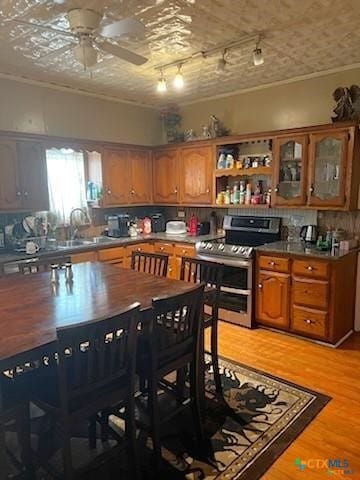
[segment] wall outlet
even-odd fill
[[[185,211],[180,210],[180,211],[177,212],[177,217],[180,218],[185,218]]]

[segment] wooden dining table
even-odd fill
[[[111,317],[135,302],[140,302],[142,319],[146,321],[154,297],[167,296],[183,293],[193,288],[193,284],[121,268],[100,262],[88,262],[73,265],[73,282],[66,282],[64,271],[60,271],[58,283],[51,283],[50,278],[51,272],[46,272],[23,275],[16,274],[0,277],[0,370],[12,369],[24,362],[35,361],[45,355],[51,355],[56,347],[56,328],[71,325],[79,325]]]

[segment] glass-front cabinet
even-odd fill
[[[304,135],[289,137],[279,137],[274,140],[274,182],[273,186],[274,196],[274,205],[304,205],[306,202],[306,188],[307,164],[308,136]]]
[[[315,206],[341,206],[345,204],[345,194],[346,174],[348,147],[348,131],[340,131],[336,132],[329,132],[310,134],[309,155],[309,174],[308,197],[308,205]]]

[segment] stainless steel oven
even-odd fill
[[[249,328],[253,328],[254,320],[253,274],[254,268],[253,259],[254,247],[266,243],[270,243],[280,239],[280,218],[276,217],[244,216],[233,216],[229,215],[224,217],[225,240],[209,242],[200,242],[196,245],[197,257],[206,260],[221,263],[223,267],[223,279],[221,288],[219,318]]]

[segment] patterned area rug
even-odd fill
[[[259,480],[271,465],[306,427],[328,402],[330,398],[255,369],[229,360],[221,359],[220,364],[225,403],[215,399],[212,371],[206,371],[207,406],[205,431],[208,442],[205,451],[198,452],[198,445],[194,441],[191,415],[182,414],[180,419],[168,423],[162,440],[164,463],[164,468],[160,475],[156,475],[152,466],[151,441],[144,435],[139,435],[142,468],[145,480]],[[109,462],[83,476],[88,480],[103,478],[112,479],[121,478],[130,480],[133,476],[126,473],[126,452],[121,458],[117,457],[115,461]],[[72,446],[75,465],[86,463],[92,457],[108,448],[101,441],[97,441],[97,451],[88,452],[87,431],[81,428]],[[56,469],[62,467],[61,455],[58,450],[54,458]],[[121,421],[113,419],[114,426],[122,429]],[[41,472],[37,478],[46,479],[53,478]],[[47,440],[57,437],[48,431]]]

